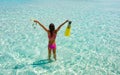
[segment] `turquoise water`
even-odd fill
[[[119,33],[120,27],[120,1],[118,0],[60,0],[62,1],[54,0],[22,0],[16,1],[18,0],[0,0],[0,75],[120,75],[120,31]],[[64,25],[58,33],[56,41],[57,45],[57,61],[54,61],[53,57],[51,61],[47,61],[47,54],[48,56],[47,50],[48,52],[47,47],[48,41],[47,34],[41,27],[37,25],[35,30],[32,26],[32,22],[29,19],[34,18],[38,20],[47,27],[48,27],[51,22],[55,24],[56,28],[57,27],[63,22],[67,19],[72,20],[71,36],[69,37],[65,37],[64,34],[67,24]]]

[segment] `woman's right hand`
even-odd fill
[[[69,20],[66,20],[66,22],[69,22]]]

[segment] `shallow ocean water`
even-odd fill
[[[120,1],[118,0],[62,0],[61,1],[55,0],[18,0],[20,1],[14,0],[0,0],[0,75],[120,75],[120,31],[119,33],[120,27]],[[47,33],[39,26],[37,24],[35,30],[30,19],[33,18],[38,20],[47,27],[48,27],[51,22],[54,23],[56,28],[63,22],[67,19],[72,20],[71,35],[70,37],[65,37],[64,34],[67,24],[64,25],[60,30],[57,35],[56,41],[57,45],[57,61],[54,61],[53,56],[51,61],[47,61],[47,54],[48,56],[47,49],[48,40]]]

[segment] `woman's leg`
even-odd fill
[[[48,48],[48,58],[50,61],[51,54],[51,50],[52,49]]]
[[[54,58],[56,61],[56,49],[53,49]]]

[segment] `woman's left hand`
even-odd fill
[[[39,21],[38,20],[34,20],[34,22],[39,23]]]

